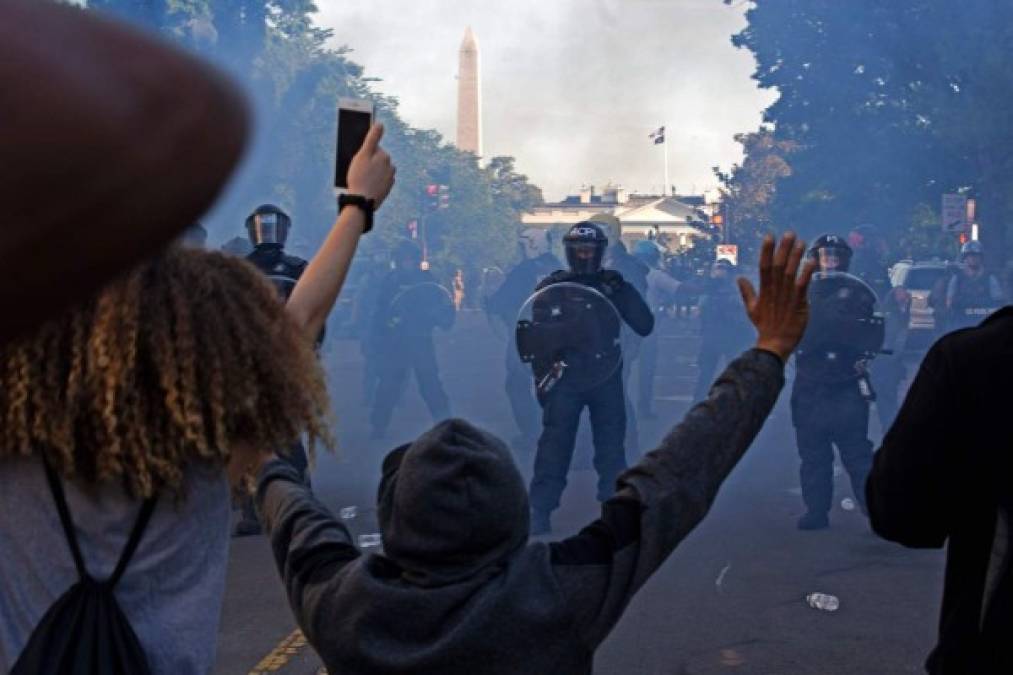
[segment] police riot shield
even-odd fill
[[[809,289],[810,317],[801,348],[811,353],[817,351],[830,354],[853,355],[859,360],[870,360],[882,352],[885,339],[885,321],[877,311],[877,295],[868,284],[856,276],[842,272],[821,272],[814,275]]]
[[[615,307],[603,294],[585,285],[571,282],[563,282],[545,287],[530,297],[521,308],[516,327],[516,341],[519,356],[522,362],[531,364],[539,393],[543,395],[559,384],[578,391],[586,391],[603,383],[619,369],[621,360],[620,330],[623,323]]]
[[[435,282],[424,282],[406,287],[397,293],[392,300],[388,309],[387,317],[388,327],[394,330],[413,332],[427,332],[437,327],[449,329],[454,322],[455,310],[452,296],[446,288]]]

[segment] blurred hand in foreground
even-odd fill
[[[774,238],[769,235],[764,239],[760,257],[760,286],[759,295],[747,279],[739,277],[738,284],[748,316],[758,331],[756,347],[775,353],[785,362],[802,339],[809,318],[808,287],[816,264],[812,261],[807,261],[800,271],[805,250],[804,242],[797,240],[795,234],[789,232],[783,236],[776,248]]]
[[[383,125],[378,123],[371,127],[360,149],[353,158],[349,168],[348,178],[349,192],[375,200],[377,210],[389,193],[394,183],[396,169],[392,164],[389,154],[378,145],[385,131]]]

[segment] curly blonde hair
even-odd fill
[[[0,458],[43,455],[61,475],[97,483],[120,478],[133,496],[146,497],[163,488],[181,495],[185,467],[198,460],[221,467],[228,461],[231,442],[242,441],[270,450],[283,450],[305,432],[312,448],[318,440],[330,445],[327,392],[310,342],[290,320],[272,285],[250,263],[215,252],[173,248],[104,289],[93,299],[74,308],[20,340],[0,346]]]

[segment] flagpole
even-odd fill
[[[665,182],[663,187],[662,196],[668,196],[668,192],[670,188],[669,175],[669,161],[667,147],[667,128],[663,139],[664,167],[664,178]]]

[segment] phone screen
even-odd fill
[[[336,154],[335,187],[342,188],[348,188],[348,170],[353,157],[362,146],[371,124],[372,116],[370,112],[340,108],[338,114],[338,133]]]

